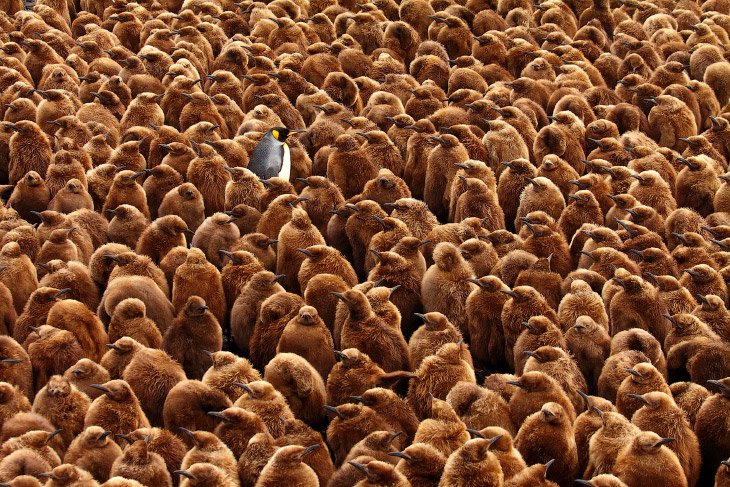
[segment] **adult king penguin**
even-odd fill
[[[249,163],[248,168],[260,178],[265,180],[274,177],[279,177],[288,181],[290,177],[291,166],[290,153],[289,147],[286,143],[286,139],[290,133],[301,133],[306,131],[302,130],[289,129],[281,127],[274,127],[265,134],[252,153]]]

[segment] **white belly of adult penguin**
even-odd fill
[[[261,140],[255,148],[252,154],[247,168],[254,173],[261,179],[266,180],[273,177],[279,177],[288,181],[290,179],[291,167],[290,151],[286,141],[287,136],[291,133],[302,133],[306,130],[292,130],[282,127],[274,127],[265,133]]]

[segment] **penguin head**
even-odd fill
[[[294,129],[288,129],[284,127],[272,127],[271,132],[272,136],[281,142],[285,142],[288,136],[292,133],[302,133],[306,130]]]

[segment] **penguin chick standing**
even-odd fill
[[[288,181],[290,178],[291,166],[290,151],[286,141],[287,136],[291,133],[302,133],[306,130],[294,129],[289,129],[281,127],[272,127],[263,137],[254,150],[250,158],[248,169],[255,173],[259,178],[266,180],[274,177],[278,177]]]

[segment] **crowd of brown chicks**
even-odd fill
[[[730,172],[730,1],[532,0],[273,0],[268,3],[246,0],[41,0],[28,12],[18,0],[0,0],[0,184],[0,397],[0,486],[17,487],[481,487],[657,487],[730,486]],[[260,180],[245,167],[262,134],[276,126],[306,130],[290,137],[292,179]]]

